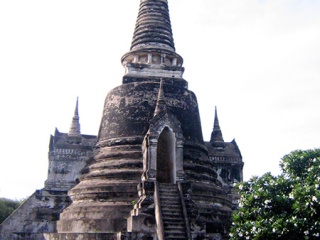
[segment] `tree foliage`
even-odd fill
[[[260,177],[252,177],[249,181],[236,185],[240,195],[239,206],[239,210],[233,214],[233,224],[230,234],[232,240],[245,239],[284,239],[288,240],[305,239],[320,239],[320,171],[320,149],[302,151],[300,150],[294,151],[282,158],[280,165],[282,172],[279,176],[273,176],[269,172]]]
[[[0,198],[0,224],[17,208],[18,208],[21,203],[21,201],[17,201],[4,198]]]

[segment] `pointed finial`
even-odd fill
[[[215,105],[215,113],[214,124],[214,128],[219,129],[220,129],[219,120],[218,119],[217,108]]]
[[[218,117],[217,111],[217,107],[215,105],[215,114],[213,130],[211,135],[211,139],[210,142],[213,147],[222,148],[226,147],[225,146],[224,140],[222,134],[222,132],[220,128]]]
[[[76,105],[73,118],[72,117],[72,121],[69,131],[68,136],[73,137],[77,137],[81,136],[80,127],[79,119],[78,106],[78,96],[77,98]]]
[[[155,110],[154,115],[155,116],[160,112],[166,109],[166,105],[164,93],[163,88],[163,80],[161,77],[160,81],[160,85],[158,95],[158,97]]]
[[[75,116],[79,117],[78,108],[78,98],[77,96],[76,104],[75,113],[74,111],[74,116]]]

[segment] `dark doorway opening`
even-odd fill
[[[167,127],[165,127],[161,133],[158,139],[157,148],[157,181],[160,183],[175,183],[175,157],[176,142],[174,133]]]

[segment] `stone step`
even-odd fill
[[[176,221],[178,220],[183,221],[183,219],[181,215],[176,215],[166,214],[162,214],[162,217],[167,220]]]
[[[165,205],[161,204],[162,210],[164,212],[172,212],[170,211],[177,212],[182,212],[181,209],[181,207],[172,207]]]
[[[178,216],[163,216],[164,224],[168,223],[173,224],[180,223],[178,224],[183,223],[185,222]]]
[[[180,200],[176,202],[164,201],[162,201],[161,204],[162,206],[167,207],[179,208],[181,207],[181,203]]]
[[[179,202],[172,202],[174,203],[167,201],[162,201],[160,202],[162,207],[165,209],[165,208],[172,209],[181,209],[181,204],[180,200]]]
[[[169,235],[182,236],[180,235],[184,236],[187,234],[183,231],[179,230],[166,230],[165,235]]]
[[[165,201],[160,201],[161,205],[161,206],[166,207],[175,208],[179,208],[180,210],[181,206],[181,202],[179,201],[175,202]]]
[[[180,240],[187,239],[185,227],[185,223],[183,218],[183,214],[181,206],[181,201],[177,185],[169,184],[159,184],[159,191],[161,207],[164,227],[165,239],[168,240]]]
[[[180,193],[176,190],[165,190],[159,189],[159,193],[166,194],[178,194]]]
[[[182,213],[181,208],[177,208],[165,207],[166,206],[162,207],[162,212],[165,213],[169,213],[170,215],[171,212]]]
[[[159,190],[162,191],[177,191],[179,190],[175,187],[169,187],[171,188],[167,187],[161,187],[160,185]]]
[[[165,191],[178,191],[178,188],[175,186],[159,186],[159,190],[162,191],[162,190]]]
[[[181,213],[176,213],[178,212],[171,214],[167,212],[168,213],[162,213],[163,218],[170,219],[170,218],[175,219],[173,218],[182,219]]]
[[[175,218],[177,219],[173,218],[166,218],[164,222],[163,221],[163,225],[168,227],[179,228],[179,226],[185,227],[185,222],[181,219]]]
[[[181,214],[182,212],[183,211],[179,208],[170,208],[162,207],[162,213],[166,215],[172,213],[173,212]]]
[[[164,223],[164,228],[170,230],[178,230],[183,231],[185,230],[184,225],[184,223],[180,222],[182,223],[167,224],[169,223],[165,224]]]
[[[162,193],[179,193],[177,189],[161,189],[160,187],[159,192]]]
[[[177,236],[175,235],[165,235],[165,239],[168,240],[170,240],[173,239],[171,240],[180,239],[178,240],[182,239],[180,240],[185,239],[187,240],[188,239],[186,235]]]
[[[187,237],[185,233],[180,233],[176,234],[168,233],[169,234],[165,234],[165,238],[166,240],[169,239],[187,239]]]
[[[169,190],[171,191],[165,190],[161,190],[160,188],[159,192],[161,196],[161,194],[166,194],[171,195],[169,194],[173,195],[171,194],[177,195],[180,193],[176,190]]]
[[[172,206],[176,207],[177,206],[181,206],[181,202],[180,199],[175,199],[177,200],[171,199],[162,199],[164,200],[160,200],[162,206]]]
[[[172,212],[170,211],[175,212],[182,212],[181,209],[181,207],[172,207],[161,204],[162,208],[162,211],[165,212]]]
[[[180,204],[181,202],[179,197],[177,196],[171,195],[167,195],[169,196],[162,196],[160,199],[160,201],[165,202],[169,204],[173,203],[177,204],[178,203]]]
[[[180,196],[178,194],[180,193],[176,192],[160,192],[160,196]]]
[[[176,230],[184,232],[185,229],[183,224],[177,224],[175,225],[171,224],[168,224],[164,225],[164,228],[168,231],[172,230]]]
[[[161,196],[160,198],[160,201],[169,202],[173,201],[173,202],[177,201],[175,202],[180,202],[180,197],[176,195],[169,195],[165,196]]]
[[[162,211],[162,216],[167,218],[171,218],[169,217],[175,218],[180,217],[182,220],[182,212],[173,212],[165,211],[167,212]]]
[[[163,223],[165,227],[166,226],[172,226],[172,228],[178,228],[179,230],[179,226],[183,226],[184,228],[185,223],[182,221],[174,221],[168,220],[168,221]],[[166,227],[165,228],[166,230]]]
[[[169,197],[174,196],[179,196],[179,193],[173,192],[167,192],[163,193],[165,192],[161,193],[160,192],[160,196],[162,196],[162,198],[169,196]]]
[[[174,201],[164,200],[160,201],[161,205],[161,206],[165,207],[176,208],[180,209],[181,207],[181,202],[179,198],[179,201]]]
[[[161,206],[163,210],[169,209],[167,210],[171,209],[169,210],[174,209],[181,209],[181,208],[180,204],[174,204],[176,205],[169,204],[171,205],[167,204],[161,203]]]
[[[179,229],[181,225],[182,226],[185,227],[185,225],[184,221],[181,221],[180,219],[180,221],[172,219],[170,219],[165,222],[163,222],[164,226],[172,228],[176,228]]]
[[[177,191],[167,191],[159,190],[160,195],[179,195],[179,192]]]
[[[169,183],[160,183],[159,186],[166,187],[176,187],[177,189],[177,184]]]
[[[164,225],[168,226],[173,225],[171,226],[176,226],[183,225],[184,227],[184,221],[176,219],[162,219],[164,220],[163,223]]]
[[[176,217],[180,217],[181,219],[181,212],[162,212],[162,216],[164,217],[169,216]]]
[[[166,238],[164,239],[169,240],[178,240],[176,239],[183,240],[187,240],[187,237],[180,236],[176,236],[170,237],[172,236],[166,236]]]
[[[166,206],[171,206],[175,208],[179,208],[181,207],[181,203],[179,199],[179,201],[171,201],[167,199],[168,200],[160,200],[161,206],[168,207]]]
[[[159,188],[159,192],[178,192],[178,189],[172,188]]]
[[[175,201],[180,202],[180,197],[177,195],[162,195],[160,198],[160,200],[167,201]]]
[[[186,236],[186,233],[184,229],[164,229],[165,235],[169,235],[169,234],[173,236],[173,235],[176,236]]]
[[[181,205],[180,201],[179,203],[174,203],[174,205],[171,204],[167,202],[160,202],[161,206],[163,210],[168,209],[168,210],[177,209],[181,209]]]

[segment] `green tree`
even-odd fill
[[[0,224],[22,203],[19,201],[12,200],[4,198],[0,198]]]
[[[273,176],[269,172],[260,177],[252,177],[249,181],[236,185],[240,195],[239,206],[239,210],[233,214],[233,223],[230,234],[232,240],[245,239],[257,239],[261,240],[266,239],[284,239],[288,240],[307,239],[320,239],[320,158],[320,149],[306,151],[298,150],[292,152],[282,158],[280,165],[282,172],[279,176]]]

